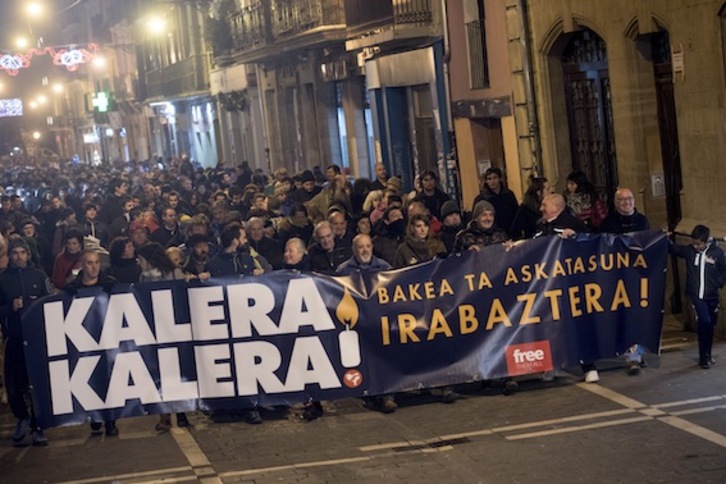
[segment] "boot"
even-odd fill
[[[155,426],[155,430],[161,432],[169,431],[171,427],[171,418],[170,414],[161,414],[159,422]]]

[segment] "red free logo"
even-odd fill
[[[344,375],[343,379],[343,383],[349,388],[356,388],[361,385],[363,380],[363,376],[361,372],[355,369],[352,369],[347,371]]]
[[[506,358],[508,373],[509,376],[513,376],[538,373],[552,371],[553,367],[550,344],[548,340],[534,342],[515,345],[506,347]]]

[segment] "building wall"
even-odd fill
[[[447,2],[450,49],[450,59],[449,63],[451,100],[452,106],[461,103],[482,105],[482,110],[491,112],[465,116],[454,114],[463,209],[470,210],[479,190],[478,177],[487,166],[503,168],[509,186],[521,197],[522,189],[522,171],[517,144],[517,137],[511,104],[514,79],[510,58],[507,20],[507,2],[503,0],[487,0],[485,4],[485,20],[487,52],[489,72],[489,87],[472,89],[471,85],[464,1]],[[504,110],[499,107],[502,103],[508,104]],[[504,150],[505,145],[515,149]]]
[[[592,29],[606,41],[609,64],[619,179],[620,185],[631,187],[638,193],[642,208],[656,225],[665,222],[665,198],[653,196],[652,177],[663,173],[652,65],[639,48],[639,36],[661,28],[669,31],[671,46],[684,48],[686,76],[676,75],[675,91],[681,160],[684,186],[682,193],[683,228],[691,227],[698,221],[706,223],[726,234],[726,210],[719,201],[724,176],[720,169],[720,155],[726,142],[726,134],[723,130],[724,108],[723,52],[718,14],[722,1],[643,0],[635,3],[624,0],[593,2],[582,0],[529,0],[529,8],[543,152],[544,174],[558,182],[561,189],[572,163],[568,143],[566,111],[562,108],[564,98],[561,68],[557,61],[559,36],[583,27]]]
[[[663,176],[663,167],[654,79],[653,65],[642,45],[644,35],[663,29],[668,31],[672,50],[682,50],[685,72],[674,76],[674,86],[683,186],[681,193],[682,219],[676,230],[688,233],[697,222],[709,225],[717,238],[726,235],[726,207],[723,203],[723,187],[726,180],[722,160],[726,142],[724,95],[724,50],[719,13],[724,0],[612,0],[606,1],[574,0],[528,0],[529,17],[541,138],[544,176],[556,181],[560,191],[564,186],[564,178],[572,168],[564,98],[562,66],[559,60],[562,36],[587,26],[607,43],[619,185],[633,188],[640,211],[645,212],[654,227],[664,226],[666,221],[665,197],[654,195],[653,177]]]

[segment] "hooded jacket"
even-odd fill
[[[685,259],[686,265],[686,295],[692,299],[711,300],[719,298],[719,291],[726,282],[726,259],[723,250],[711,238],[703,251],[698,251],[691,245],[677,245],[672,242],[669,246],[669,253]]]
[[[32,262],[28,261],[27,265],[21,268],[11,265],[0,274],[0,320],[4,339],[10,339],[18,341],[22,339],[22,328],[21,319],[23,312],[27,310],[33,302],[51,293],[52,287],[46,274],[35,266]],[[17,311],[13,310],[13,300],[22,297],[24,307]]]

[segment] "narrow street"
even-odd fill
[[[307,424],[298,418],[299,410],[264,409],[264,424],[253,426],[242,422],[215,423],[199,412],[191,416],[192,427],[156,435],[154,416],[119,421],[120,437],[90,437],[87,426],[48,430],[49,448],[13,448],[9,439],[15,424],[5,406],[0,414],[2,482],[225,482],[634,482],[723,482],[726,475],[726,392],[722,389],[726,376],[726,343],[715,346],[716,359],[722,359],[708,371],[698,368],[694,333],[666,333],[662,357],[651,357],[649,365],[639,377],[628,377],[620,361],[602,361],[599,384],[581,384],[579,373],[560,373],[554,382],[531,380],[521,382],[518,394],[503,396],[501,384],[462,386],[463,399],[451,405],[441,404],[435,394],[399,395],[399,410],[389,416],[367,410],[357,399],[324,403],[327,416]]]

